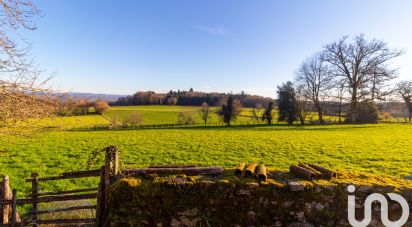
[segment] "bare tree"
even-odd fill
[[[339,105],[338,108],[338,112],[339,124],[343,123],[342,122],[343,103],[345,92],[345,87],[344,83],[338,83],[337,95],[336,99],[337,97]]]
[[[178,115],[178,122],[179,124],[183,124],[187,125],[194,124],[195,122],[195,120],[192,112],[191,112],[185,111],[187,112],[180,112]]]
[[[356,107],[358,102],[368,100],[368,98],[371,93],[371,85],[374,78],[394,78],[396,70],[390,69],[388,64],[390,60],[399,56],[403,53],[403,51],[397,50],[392,50],[388,48],[386,43],[374,39],[370,41],[366,40],[363,35],[359,35],[354,38],[353,42],[348,42],[347,37],[344,37],[340,40],[325,46],[325,61],[329,63],[330,67],[330,71],[334,76],[343,78],[351,96],[349,110],[347,120],[352,121],[356,118]]]
[[[295,101],[297,109],[297,117],[298,117],[301,124],[302,125],[304,125],[306,119],[309,111],[308,112],[309,106],[309,99],[306,93],[305,86],[301,85],[295,88]],[[323,122],[323,121],[324,120],[320,121]]]
[[[199,110],[202,120],[204,121],[204,125],[207,125],[207,121],[211,118],[210,113],[210,108],[207,102],[203,102]]]
[[[11,128],[17,128],[25,124],[19,124],[26,121],[26,120],[54,116],[59,110],[59,105],[62,103],[58,95],[52,94],[51,89],[46,87],[47,80],[41,81],[39,79],[40,71],[30,55],[31,48],[29,43],[21,37],[20,31],[25,30],[36,30],[36,25],[33,20],[40,14],[40,10],[29,0],[0,0],[0,104],[1,108],[0,113],[0,129]]]
[[[396,78],[395,70],[389,74],[387,74],[384,72],[381,73],[378,71],[371,75],[371,83],[370,96],[371,94],[370,100],[373,101],[377,100],[380,101],[384,101],[386,97],[390,95],[393,91],[390,87],[390,86],[389,82]]]
[[[102,114],[110,107],[108,103],[106,101],[102,100],[97,100],[93,105],[93,106],[95,110],[98,114]]]
[[[327,65],[324,59],[324,54],[325,53],[321,52],[314,55],[306,60],[302,64],[297,72],[296,81],[298,88],[299,86],[300,95],[311,101],[311,103],[317,112],[320,123],[324,122],[323,121],[324,107],[324,102],[327,97],[332,87],[334,77],[329,73]]]
[[[173,106],[177,104],[178,100],[176,97],[170,97],[167,99],[167,103],[170,105],[174,105]]]
[[[396,89],[397,93],[401,96],[405,103],[407,107],[409,114],[409,122],[411,122],[412,120],[412,81],[402,81],[398,83]]]
[[[257,124],[259,120],[262,116],[262,113],[261,112],[263,108],[262,104],[260,103],[256,103],[255,107],[251,110],[251,115],[252,119],[254,119]],[[273,102],[272,105],[273,107]]]
[[[127,126],[129,125],[133,128],[138,125],[142,124],[143,122],[143,118],[139,111],[134,111],[129,114],[123,119],[123,125]]]

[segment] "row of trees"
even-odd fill
[[[365,39],[363,35],[358,35],[352,41],[345,37],[335,42],[324,46],[322,50],[305,60],[296,72],[295,82],[288,82],[278,87],[279,120],[283,120],[290,123],[298,119],[303,121],[308,108],[316,110],[320,122],[324,121],[325,106],[334,103],[339,103],[339,118],[345,111],[345,121],[351,123],[364,123],[377,121],[377,109],[375,103],[386,100],[389,96],[399,95],[404,99],[409,111],[409,118],[411,118],[411,98],[412,82],[400,82],[395,86],[391,86],[391,82],[397,77],[397,70],[390,67],[390,61],[401,55],[403,51],[389,48],[386,43],[374,39],[369,41]]]
[[[238,116],[241,116],[241,108],[242,106],[240,100],[236,99],[230,94],[225,100],[220,103],[222,103],[220,107],[215,113],[221,118],[221,120],[229,126],[231,125],[231,122],[236,120]],[[269,124],[272,124],[274,103],[273,102],[269,102],[264,110],[262,104],[257,103],[253,109],[251,116],[246,116],[253,119],[265,121]],[[205,102],[200,106],[199,112],[204,123],[206,125],[211,116],[212,111],[210,109],[209,104]]]
[[[110,106],[106,101],[102,100],[98,100],[91,102],[85,99],[80,99],[76,100],[71,98],[67,98],[64,102],[64,103],[61,107],[58,112],[59,115],[67,116],[68,115],[84,115],[89,114],[91,108],[93,108],[95,112],[99,114],[103,114]]]
[[[212,93],[198,92],[191,89],[187,91],[174,91],[172,90],[165,94],[158,94],[152,91],[145,91],[147,92],[140,91],[131,96],[123,97],[119,98],[116,102],[110,104],[122,106],[129,105],[160,105],[164,104],[169,105],[194,106],[199,106],[205,102],[212,106],[222,106],[222,100],[226,100],[230,94],[234,99],[241,101],[243,107],[254,107],[258,102],[266,106],[269,102],[274,101],[270,98],[246,94],[244,91],[238,94],[216,93]]]

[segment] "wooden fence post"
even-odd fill
[[[106,147],[105,162],[104,171],[105,193],[105,197],[106,205],[109,198],[109,190],[106,190],[109,188],[110,184],[110,177],[113,176],[117,175],[119,172],[119,151],[117,147],[113,146],[108,146],[110,147]]]
[[[16,226],[17,214],[17,206],[16,208],[17,202],[17,190],[15,189],[13,189],[12,196],[12,210],[11,208],[12,213],[11,218],[11,227],[15,227]]]
[[[100,174],[100,178],[98,190],[97,204],[96,209],[96,227],[101,227],[105,221],[106,219],[106,215],[105,194],[105,166],[102,166],[101,169]]]
[[[32,206],[32,211],[33,213],[32,220],[35,224],[36,223],[38,219],[38,213],[37,215],[38,209],[38,205],[37,201],[38,195],[38,174],[37,172],[33,172],[31,175],[32,179],[32,197],[33,201]]]
[[[3,179],[3,181],[1,185],[2,189],[1,188],[2,195],[0,199],[8,200],[12,199],[12,193],[9,184],[9,178],[8,176],[4,176]],[[8,224],[9,222],[9,218],[11,209],[10,205],[3,205],[2,210],[2,224]]]

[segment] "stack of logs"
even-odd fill
[[[257,180],[261,182],[265,182],[267,179],[267,174],[266,167],[262,164],[258,165],[254,163],[252,163],[248,165],[245,164],[247,163],[242,162],[236,167],[235,172],[235,176],[239,177],[240,178],[245,176],[246,177],[256,177]]]
[[[302,178],[308,180],[322,179],[331,180],[331,179],[336,177],[337,173],[331,170],[315,164],[305,163],[300,163],[297,165],[291,165],[290,168],[290,173],[300,178]]]

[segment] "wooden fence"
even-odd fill
[[[110,226],[110,221],[108,215],[108,208],[109,190],[107,190],[117,177],[122,176],[139,176],[147,174],[175,174],[198,175],[215,175],[220,174],[225,170],[221,167],[198,167],[194,165],[173,165],[151,166],[147,168],[127,169],[119,171],[119,150],[114,146],[110,146],[105,148],[105,163],[100,169],[72,172],[67,172],[57,176],[39,177],[39,173],[32,173],[30,178],[25,181],[31,184],[31,192],[26,194],[26,198],[18,198],[16,189],[11,190],[9,182],[9,177],[5,176],[0,184],[0,226],[29,226],[48,225],[52,224],[57,225],[61,224],[70,225],[93,226],[101,227],[104,226]],[[99,177],[99,183],[97,188],[82,188],[62,191],[42,192],[39,191],[39,184],[50,181],[52,181],[84,178]],[[39,217],[43,214],[55,213],[87,209],[95,209],[95,218],[52,219],[43,219]],[[64,201],[77,201],[86,199],[96,199],[96,205],[82,205],[40,210],[38,205],[41,203],[46,203]],[[16,207],[22,205],[31,205],[31,210],[21,219]]]
[[[0,184],[0,215],[1,219],[0,226],[25,226],[30,225],[35,226],[39,225],[62,224],[80,224],[83,226],[106,226],[107,214],[107,201],[109,197],[108,188],[111,182],[111,177],[117,175],[119,170],[119,163],[118,151],[116,147],[111,146],[106,148],[105,165],[99,169],[64,173],[58,176],[40,177],[38,173],[32,173],[30,178],[25,181],[31,184],[31,193],[27,194],[25,198],[21,199],[17,197],[17,189],[10,190],[9,177],[5,176]],[[43,192],[39,192],[39,184],[43,182],[71,179],[88,178],[91,177],[99,177],[99,183],[97,188],[83,188],[63,191]],[[45,214],[79,210],[85,210],[87,209],[94,209],[96,214],[95,218],[59,219],[40,219],[39,216]],[[46,203],[64,201],[77,201],[87,199],[96,199],[96,205],[86,205],[65,207],[45,210],[39,210],[39,203]],[[21,219],[17,210],[17,205],[31,205],[31,211],[25,215],[25,220]]]
[[[93,127],[83,128],[76,128],[76,130],[95,130],[118,129],[162,129],[185,128],[194,128],[217,127],[224,127],[227,125],[222,122],[212,122],[207,124],[201,123],[179,124],[149,124],[145,125],[145,124],[133,126],[113,125],[108,124],[94,125]],[[303,125],[329,125],[346,124],[343,119],[340,123],[337,119],[328,119],[321,123],[317,120],[305,120]],[[397,124],[406,124],[411,123],[407,120],[409,119],[392,118],[390,119],[381,119],[378,123]],[[266,123],[262,122],[256,122],[252,121],[250,122],[231,122],[231,126],[270,126]],[[279,125],[287,125],[287,122],[278,122],[271,124],[272,126]],[[295,121],[292,125],[301,125],[301,121]]]

